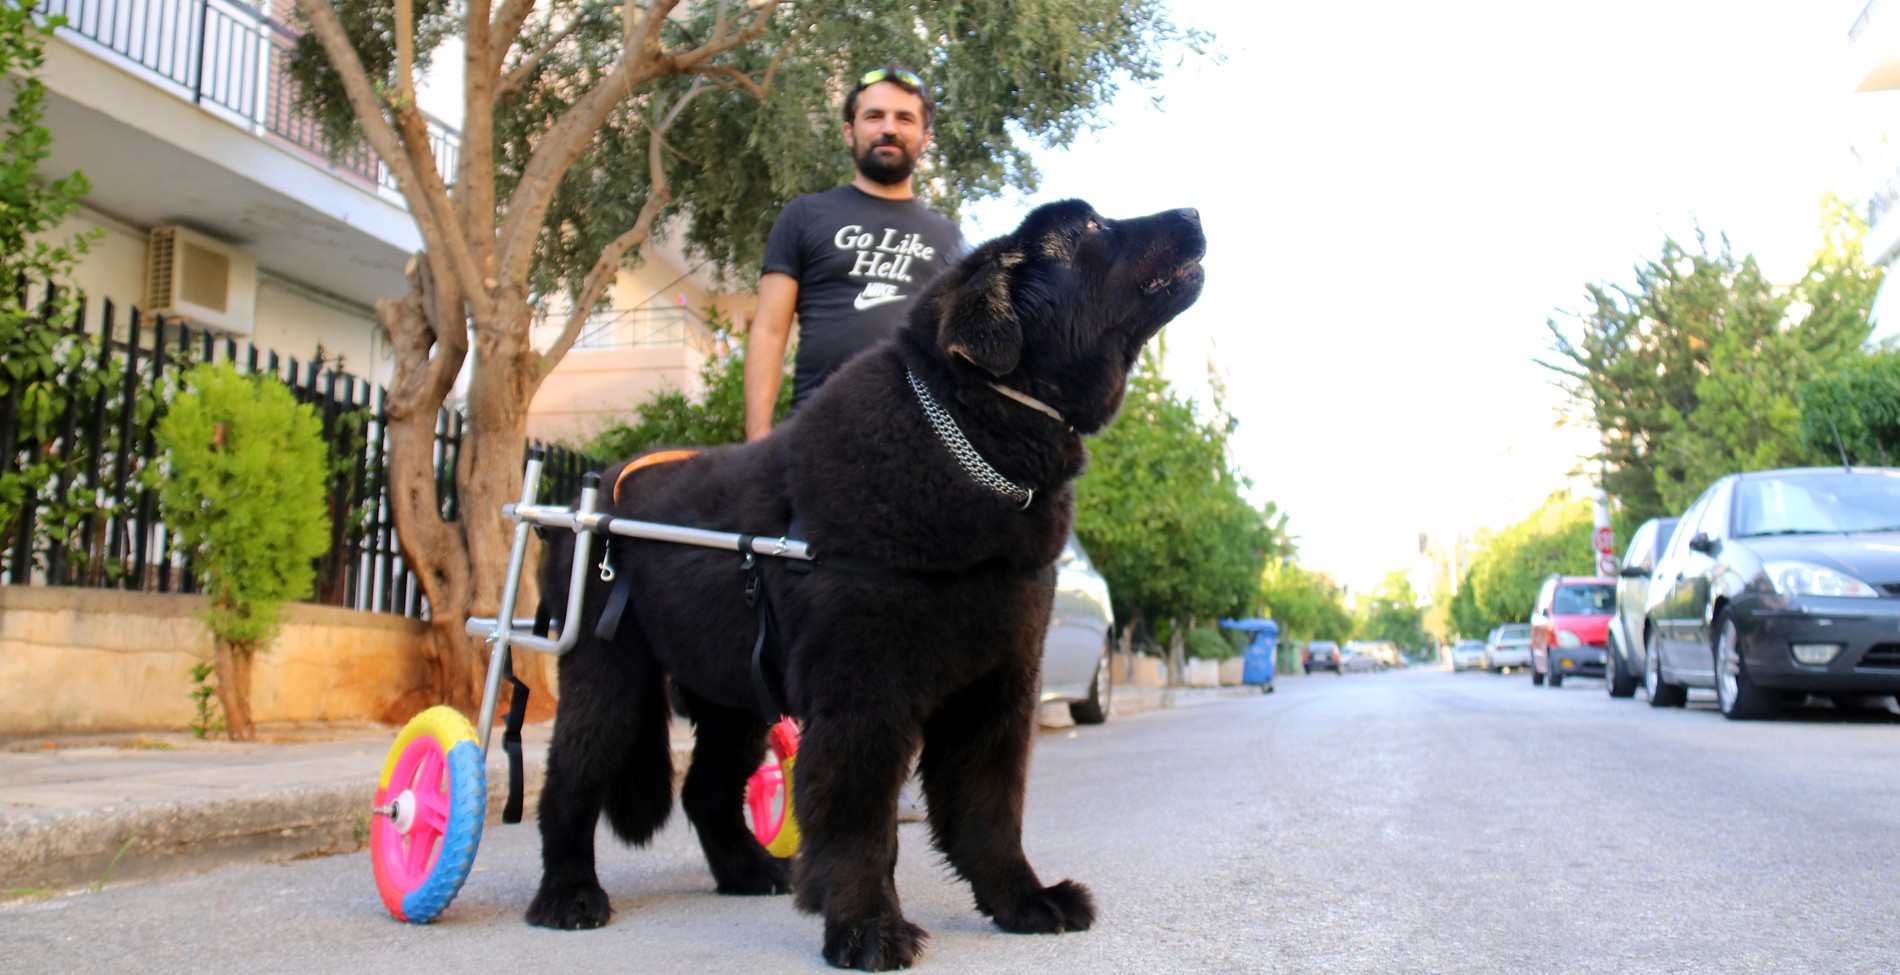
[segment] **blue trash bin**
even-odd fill
[[[1278,625],[1274,620],[1262,618],[1250,618],[1239,620],[1221,620],[1218,625],[1224,628],[1239,630],[1250,634],[1250,640],[1243,654],[1243,683],[1260,686],[1263,693],[1271,693],[1274,689],[1274,660],[1277,643]]]

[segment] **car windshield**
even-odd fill
[[[1499,635],[1499,641],[1529,640],[1532,628],[1527,625],[1518,626],[1508,626],[1501,629]]]
[[[1736,486],[1736,530],[1738,536],[1866,532],[1900,530],[1900,476],[1876,471],[1850,472],[1843,470],[1776,477],[1744,478]]]
[[[1556,615],[1607,615],[1614,610],[1614,591],[1612,586],[1599,584],[1584,586],[1560,586],[1554,593],[1552,613]]]

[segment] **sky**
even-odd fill
[[[964,231],[975,242],[1008,231],[1034,203],[1081,196],[1110,218],[1186,206],[1200,209],[1208,241],[1204,297],[1167,330],[1167,375],[1179,389],[1204,401],[1210,361],[1226,380],[1237,465],[1253,482],[1253,499],[1288,511],[1303,562],[1360,591],[1417,562],[1420,531],[1444,537],[1514,524],[1568,482],[1594,444],[1586,430],[1559,426],[1562,397],[1536,359],[1548,356],[1548,320],[1580,307],[1586,282],[1630,280],[1632,266],[1659,251],[1666,235],[1692,242],[1697,227],[1758,258],[1773,281],[1795,281],[1818,246],[1822,194],[1863,198],[1887,171],[1856,156],[1900,109],[1892,93],[1854,94],[1846,35],[1866,0],[1595,0],[1585,4],[1517,0],[1358,0],[1347,4],[1173,0],[1173,21],[1213,32],[1219,61],[1182,52],[1157,85],[1124,88],[1096,132],[1039,155],[1040,190],[965,206]]]

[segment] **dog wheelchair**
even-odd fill
[[[503,675],[516,687],[503,744],[509,756],[510,784],[501,819],[509,823],[521,821],[520,727],[526,703],[525,687],[513,675],[510,651],[516,647],[559,656],[579,643],[582,596],[589,570],[610,582],[614,570],[606,560],[590,565],[593,537],[606,535],[700,546],[742,553],[747,569],[763,556],[815,561],[806,543],[785,538],[767,538],[617,518],[596,509],[601,477],[596,472],[585,475],[578,505],[572,508],[535,504],[545,453],[537,446],[528,453],[520,503],[503,506],[503,516],[517,522],[497,618],[469,618],[464,629],[492,645],[476,727],[452,707],[439,704],[407,722],[388,752],[375,791],[370,830],[371,857],[378,894],[394,919],[420,924],[432,921],[453,900],[470,872],[488,811],[486,757]],[[796,853],[799,835],[792,807],[792,778],[799,739],[798,725],[782,717],[768,732],[769,755],[747,782],[744,802],[755,837],[776,858]],[[574,532],[574,555],[563,618],[568,624],[552,637],[545,621],[514,616],[529,533],[536,528]]]

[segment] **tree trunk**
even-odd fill
[[[256,731],[250,704],[252,667],[255,644],[248,642],[235,643],[221,639],[214,639],[214,669],[218,699],[225,716],[226,731],[230,741],[255,741]]]
[[[475,324],[477,358],[485,361],[470,388],[458,467],[452,474],[457,485],[457,522],[444,519],[436,464],[436,427],[446,389],[432,379],[435,328],[423,283],[415,280],[407,297],[378,303],[379,316],[399,350],[388,403],[391,500],[404,557],[429,602],[430,636],[427,646],[432,686],[438,698],[477,720],[487,671],[488,644],[465,635],[465,621],[471,616],[496,616],[512,540],[512,524],[501,517],[501,505],[519,500],[528,398],[527,306],[520,302],[513,310],[519,321]],[[553,696],[538,654],[518,655],[514,670],[531,689],[531,719],[552,716]],[[529,564],[517,615],[533,608],[533,564]],[[441,328],[468,328],[458,320]],[[497,707],[506,706],[506,692]]]

